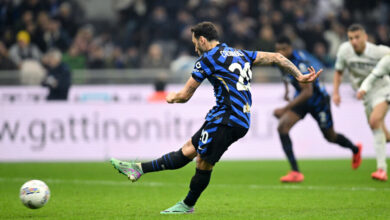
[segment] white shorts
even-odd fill
[[[386,101],[386,102],[390,103],[390,82],[386,80],[381,81],[383,82],[378,83],[376,83],[380,85],[374,85],[370,91],[366,94],[364,98],[364,102],[365,110],[367,118],[368,119],[373,110],[375,106],[381,103]]]

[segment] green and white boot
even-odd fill
[[[128,179],[132,181],[133,182],[137,181],[143,174],[142,168],[137,164],[134,162],[126,162],[118,160],[114,158],[111,158],[110,162],[114,167],[116,169],[122,174],[128,177]]]
[[[160,214],[182,214],[193,213],[194,211],[194,206],[190,206],[186,205],[183,201],[181,201],[179,202],[173,206],[165,210],[160,212]]]

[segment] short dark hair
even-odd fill
[[[195,38],[197,38],[197,39],[201,36],[205,37],[208,41],[217,40],[218,40],[218,34],[217,30],[215,26],[212,22],[202,22],[197,24],[191,28],[191,32],[194,33]]]
[[[355,23],[355,24],[350,25],[348,28],[348,32],[352,32],[360,30],[364,32],[365,32],[365,28],[360,24]]]
[[[286,44],[290,46],[292,45],[291,41],[287,36],[281,35],[283,36],[279,36],[276,41],[277,44]]]

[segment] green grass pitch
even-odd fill
[[[390,182],[378,182],[371,179],[370,175],[375,169],[375,161],[366,159],[357,171],[350,169],[350,160],[300,160],[300,166],[305,175],[305,182],[298,184],[283,184],[279,182],[279,177],[288,171],[287,161],[221,161],[214,169],[210,184],[198,201],[194,214],[175,216],[163,216],[158,213],[184,198],[188,190],[189,181],[194,173],[194,162],[179,170],[146,174],[136,183],[132,183],[114,170],[109,162],[101,163],[0,163],[0,219],[198,219],[338,219],[390,219]],[[48,184],[51,190],[51,198],[46,206],[37,210],[30,210],[22,205],[18,196],[21,185],[26,181],[31,179],[41,179]]]

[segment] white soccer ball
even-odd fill
[[[37,209],[43,207],[48,201],[50,197],[50,191],[48,187],[43,181],[39,180],[31,180],[23,184],[23,185],[20,190],[20,198],[23,204],[29,208],[33,209]]]

